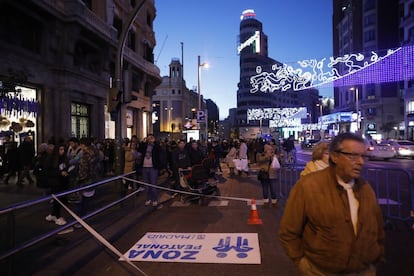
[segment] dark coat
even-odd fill
[[[155,142],[153,147],[152,154],[152,158],[153,168],[158,169],[162,169],[162,163],[160,157],[161,152],[161,148],[159,144],[156,142]],[[143,145],[139,147],[143,159],[145,158],[146,150],[147,152],[148,143],[144,143]],[[140,165],[140,167],[141,169],[143,165],[143,161]]]

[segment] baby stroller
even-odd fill
[[[206,195],[219,196],[219,190],[217,186],[217,182],[215,178],[212,174],[209,167],[206,167],[203,163],[198,165],[194,165],[191,169],[179,169],[180,185],[183,190],[193,194],[181,194],[181,198],[180,198],[182,202],[193,202],[198,201],[199,205],[203,205]]]

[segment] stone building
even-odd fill
[[[21,122],[22,130],[13,133],[16,139],[30,132],[38,144],[54,136],[58,138],[81,137],[114,138],[114,123],[106,111],[109,89],[114,78],[118,40],[123,29],[128,27],[128,19],[138,1],[112,0],[54,0],[22,1],[6,0],[0,3],[0,85],[2,103],[8,103],[11,112],[0,111],[5,123],[0,125],[0,132],[6,134],[10,131],[7,122]],[[141,8],[128,33],[123,54],[123,69],[120,77],[125,97],[136,100],[120,105],[122,118],[119,122],[124,137],[134,134],[141,138],[151,131],[151,94],[161,80],[158,67],[154,66],[153,51],[156,43],[153,28],[153,23],[156,13],[153,0],[148,0]],[[10,105],[15,98],[15,103],[31,104],[34,110],[26,113],[23,107],[17,109]],[[28,116],[32,116],[33,126],[26,124]]]
[[[182,65],[178,58],[173,58],[169,66],[169,75],[162,77],[162,81],[160,85],[156,87],[152,100],[153,100],[154,120],[154,133],[163,139],[174,140],[184,138],[182,132],[189,121],[193,126],[188,128],[196,129],[196,123],[191,120],[196,118],[196,112],[198,101],[198,94],[192,90],[188,89],[182,74],[183,70]],[[201,99],[202,107],[205,107],[204,100]]]

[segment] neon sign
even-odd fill
[[[243,20],[251,18],[255,18],[256,16],[256,14],[254,10],[252,9],[248,9],[244,11],[243,11],[241,16],[240,19]]]
[[[260,31],[255,31],[255,33],[244,42],[240,44],[237,48],[238,52],[239,55],[243,49],[253,44],[254,46],[254,53],[260,53]]]
[[[247,120],[267,120],[272,121],[272,127],[280,127],[297,126],[301,124],[301,119],[307,117],[307,111],[306,107],[301,107],[297,108],[265,108],[247,109]]]
[[[372,52],[368,54],[361,53],[345,55],[341,57],[330,57],[328,61],[324,58],[320,60],[314,59],[305,60],[296,62],[301,68],[296,68],[286,64],[276,64],[272,66],[271,72],[263,71],[261,66],[256,66],[256,71],[257,75],[251,76],[250,81],[251,86],[250,93],[262,92],[269,93],[277,91],[283,91],[292,90],[297,91],[330,84],[337,87],[342,86],[349,86],[361,84],[388,82],[393,82],[410,79],[414,79],[414,66],[412,60],[414,60],[414,46],[407,46],[394,49],[389,49],[384,53]],[[337,67],[341,68],[339,73]]]

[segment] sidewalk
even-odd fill
[[[35,183],[29,185],[27,181],[21,186],[16,185],[17,177],[11,177],[7,184],[4,183],[4,176],[0,180],[0,209],[22,202],[32,200],[46,195],[46,190],[37,187]]]

